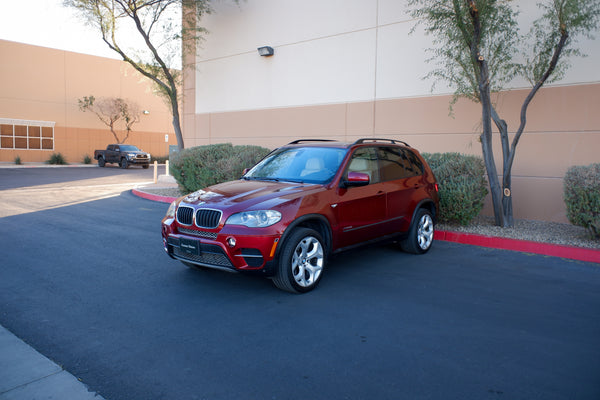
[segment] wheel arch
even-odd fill
[[[438,212],[437,207],[434,201],[430,199],[425,199],[418,203],[418,204],[415,208],[411,217],[411,226],[413,222],[414,224],[415,217],[419,209],[424,209],[428,210],[431,214],[433,218],[434,222],[436,222],[437,224]]]
[[[290,235],[295,228],[302,227],[313,229],[320,234],[325,242],[324,244],[327,255],[331,253],[332,239],[332,232],[329,221],[325,216],[318,214],[307,214],[296,219],[287,227],[280,239],[275,255],[275,259],[279,258],[281,246]]]

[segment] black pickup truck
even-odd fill
[[[106,163],[118,163],[121,168],[127,168],[131,165],[141,165],[144,169],[148,168],[151,158],[150,154],[143,152],[134,145],[116,144],[111,144],[107,146],[106,150],[94,150],[94,157],[98,162],[98,167],[104,167]]]

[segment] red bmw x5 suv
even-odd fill
[[[168,255],[188,265],[244,272],[257,272],[271,278],[278,288],[294,293],[311,291],[318,284],[324,272],[329,255],[373,240],[396,239],[404,251],[419,254],[427,252],[432,244],[438,204],[438,187],[433,173],[421,155],[407,144],[398,140],[366,138],[350,143],[322,140],[297,140],[273,151],[238,180],[215,185],[180,198],[172,203],[162,221],[163,246]]]

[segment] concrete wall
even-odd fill
[[[480,155],[481,110],[479,105],[462,100],[455,106],[453,117],[448,116],[452,90],[442,84],[431,90],[432,83],[422,79],[432,67],[427,61],[431,39],[418,30],[409,34],[415,23],[407,15],[404,1],[392,0],[254,0],[237,5],[229,2],[217,2],[217,12],[203,21],[210,33],[195,57],[186,58],[185,63],[194,66],[186,71],[184,82],[184,135],[187,146],[226,142],[258,144],[272,148],[298,138],[319,137],[352,140],[359,137],[385,137],[402,139],[425,152],[458,152]],[[566,222],[565,209],[562,197],[562,179],[568,166],[600,162],[600,118],[597,112],[600,105],[600,46],[598,41],[584,40],[579,45],[589,57],[574,60],[574,66],[563,80],[543,89],[530,106],[526,132],[520,142],[513,171],[515,217]],[[512,90],[498,97],[497,111],[508,121],[510,133],[518,127],[519,109],[526,94],[525,83],[516,81]],[[275,56],[260,57],[255,48],[264,45],[274,46]],[[528,6],[524,11],[523,22],[531,20],[536,9]]]
[[[101,149],[116,141],[109,130],[94,114],[81,112],[78,107],[78,99],[91,95],[97,97],[120,97],[137,103],[142,110],[148,110],[149,114],[141,116],[141,121],[133,126],[133,131],[126,143],[133,144],[155,155],[165,155],[168,150],[164,135],[169,133],[169,144],[176,144],[170,111],[163,101],[155,95],[149,81],[122,61],[0,40],[0,120],[14,120],[43,121],[54,124],[54,148],[41,150],[15,149],[0,148],[0,161],[13,162],[18,155],[23,162],[46,161],[53,152],[59,152],[71,163],[81,162],[86,154],[92,156],[95,149]],[[118,132],[120,137],[125,132]]]

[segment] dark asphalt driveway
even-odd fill
[[[591,399],[600,399],[600,267],[595,264],[440,242],[425,256],[403,254],[390,245],[371,246],[333,257],[318,289],[305,295],[292,295],[279,291],[266,279],[220,272],[191,270],[163,254],[159,222],[168,205],[140,199],[125,191],[119,195],[0,218],[2,253],[0,272],[0,323],[108,399]],[[11,172],[0,170],[0,182]],[[73,185],[87,185],[83,178]],[[122,183],[116,173],[114,185]]]

